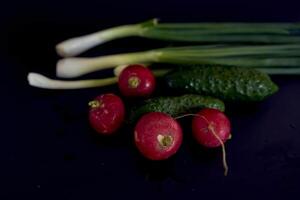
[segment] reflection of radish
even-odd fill
[[[99,133],[104,135],[108,135],[114,133],[121,125],[124,119],[125,111],[124,105],[121,99],[117,96],[113,94],[105,94],[97,97],[93,100],[94,101],[89,102],[90,109],[89,114],[89,120],[92,127]]]
[[[224,143],[226,142],[226,140],[230,138],[230,134],[231,128],[230,122],[226,115],[220,111],[215,109],[204,109],[200,111],[200,112],[196,114],[192,122],[192,126],[193,134],[197,141],[202,145],[206,147],[211,148],[222,146],[223,154],[223,162],[225,171],[225,175],[227,174],[228,166],[227,168],[226,159],[226,155]]]
[[[182,142],[182,130],[178,122],[170,116],[163,113],[157,112],[152,112],[143,116],[138,122],[135,128],[134,136],[136,145],[140,152],[147,158],[153,160],[163,160],[168,158],[177,152]]]
[[[142,65],[137,64],[135,65],[130,65],[124,69],[121,73],[119,77],[118,83],[120,91],[121,91],[124,96],[133,97],[143,97],[151,95],[155,88],[155,78],[153,74],[149,69]]]

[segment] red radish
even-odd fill
[[[228,138],[229,140],[230,132],[230,122],[229,120],[224,113],[218,110],[214,109],[204,109],[197,113],[193,120],[192,125],[193,133],[197,141],[204,146],[210,148],[221,146],[221,144],[220,139],[224,144]],[[219,138],[219,139],[212,133],[213,131]]]
[[[92,127],[99,133],[105,135],[109,135],[115,132],[121,125],[124,119],[125,112],[125,108],[122,100],[117,96],[113,94],[102,94],[104,95],[97,96],[93,101],[89,102],[90,109],[89,112],[89,120]]]
[[[217,147],[222,146],[223,156],[223,163],[225,171],[225,176],[227,173],[228,169],[226,161],[226,153],[224,143],[230,138],[230,134],[231,128],[230,122],[226,115],[220,111],[215,109],[204,109],[197,113],[193,119],[192,124],[192,128],[193,134],[197,141],[202,145],[209,148],[213,148]]]
[[[130,65],[124,69],[121,73],[119,77],[118,83],[119,87],[120,90],[123,95],[129,97],[145,97],[150,96],[153,92],[155,88],[156,83],[155,78],[152,72],[147,68],[143,65],[137,64],[133,65]]]
[[[144,115],[140,119],[136,125],[134,133],[134,137],[136,145],[139,151],[147,158],[151,160],[163,160],[168,158],[177,152],[182,142],[182,130],[178,122],[174,119],[168,115],[163,113],[157,112],[152,112]]]

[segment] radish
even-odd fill
[[[130,65],[124,69],[121,73],[119,77],[118,83],[119,87],[120,90],[123,95],[129,97],[145,97],[150,96],[153,92],[155,88],[156,83],[155,78],[152,72],[147,68],[143,65],[137,64],[133,65]]]
[[[225,176],[227,175],[228,169],[226,161],[226,152],[224,143],[230,138],[230,134],[231,128],[230,122],[226,115],[220,111],[215,109],[211,109],[207,108],[202,110],[194,116],[192,123],[192,131],[194,136],[198,143],[208,148],[213,148],[221,146],[222,147],[224,172]]]
[[[178,122],[170,116],[166,114],[159,112],[151,112],[146,114],[142,117],[140,119],[136,125],[134,133],[134,137],[135,143],[138,149],[141,153],[143,155],[147,158],[151,160],[163,160],[168,158],[176,153],[180,146],[182,142],[182,130]]]
[[[125,108],[123,102],[120,97],[117,96],[113,94],[102,94],[104,95],[97,96],[94,100],[89,102],[90,109],[89,112],[89,120],[92,127],[100,134],[105,135],[109,135],[115,132],[121,125],[124,119],[125,113]]]

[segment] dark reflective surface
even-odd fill
[[[199,147],[192,139],[189,119],[182,120],[185,132],[183,145],[176,156],[164,162],[150,162],[141,157],[135,148],[132,139],[132,127],[124,126],[118,135],[111,138],[98,137],[89,126],[87,118],[87,102],[99,94],[112,91],[118,94],[117,86],[97,89],[66,91],[51,91],[32,88],[27,85],[26,76],[30,70],[54,77],[55,73],[54,67],[58,57],[54,50],[55,44],[67,38],[91,32],[116,25],[138,22],[157,16],[164,21],[300,21],[299,10],[296,1],[282,1],[269,3],[260,1],[157,1],[84,1],[80,2],[70,1],[36,1],[30,0],[22,2],[12,1],[2,3],[0,15],[1,29],[0,61],[1,69],[1,107],[0,172],[0,199],[21,199],[28,195],[35,196],[39,199],[113,199],[129,197],[136,199],[170,198],[181,199],[236,199],[289,199],[296,194],[300,184],[300,116],[299,112],[300,88],[299,76],[275,76],[271,78],[280,86],[279,92],[265,101],[258,104],[246,105],[227,105],[227,112],[232,122],[232,138],[227,144],[229,171],[228,177],[223,176],[220,150],[209,150]],[[169,45],[169,43],[136,38],[131,38],[112,42],[96,48],[82,56],[92,56],[154,48]],[[92,74],[87,77],[109,76],[110,72]],[[157,90],[158,95],[166,92]]]

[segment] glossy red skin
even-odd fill
[[[219,136],[223,143],[225,143],[228,138],[229,138],[231,130],[231,125],[229,120],[225,114],[218,110],[214,109],[203,109],[198,113],[196,114],[201,116],[196,116],[193,118],[192,125],[192,130],[193,134],[197,141],[197,142],[206,147],[210,148],[219,147],[221,144],[217,138],[216,138],[208,127],[210,126],[213,127],[214,132]]]
[[[100,106],[95,108],[90,107],[89,114],[89,120],[92,127],[99,133],[103,135],[109,135],[113,133],[121,126],[123,121],[124,121],[125,112],[125,108],[123,102],[120,97],[117,96],[113,94],[104,94],[99,96],[94,99],[100,102]]]
[[[130,65],[123,70],[120,75],[119,78],[118,82],[119,88],[121,92],[124,96],[131,97],[145,97],[150,96],[153,92],[155,88],[156,83],[155,78],[152,72],[147,68],[143,65],[136,64],[134,65]],[[131,77],[137,77],[140,81],[140,82],[136,88],[132,88],[128,83],[128,82]]]
[[[144,115],[140,119],[136,125],[134,133],[135,144],[142,155],[151,160],[164,160],[175,154],[179,148],[182,142],[182,130],[178,122],[170,116],[163,113],[157,112],[152,112]],[[169,135],[173,137],[173,141],[170,146],[166,147],[162,147],[157,139],[157,135]]]

